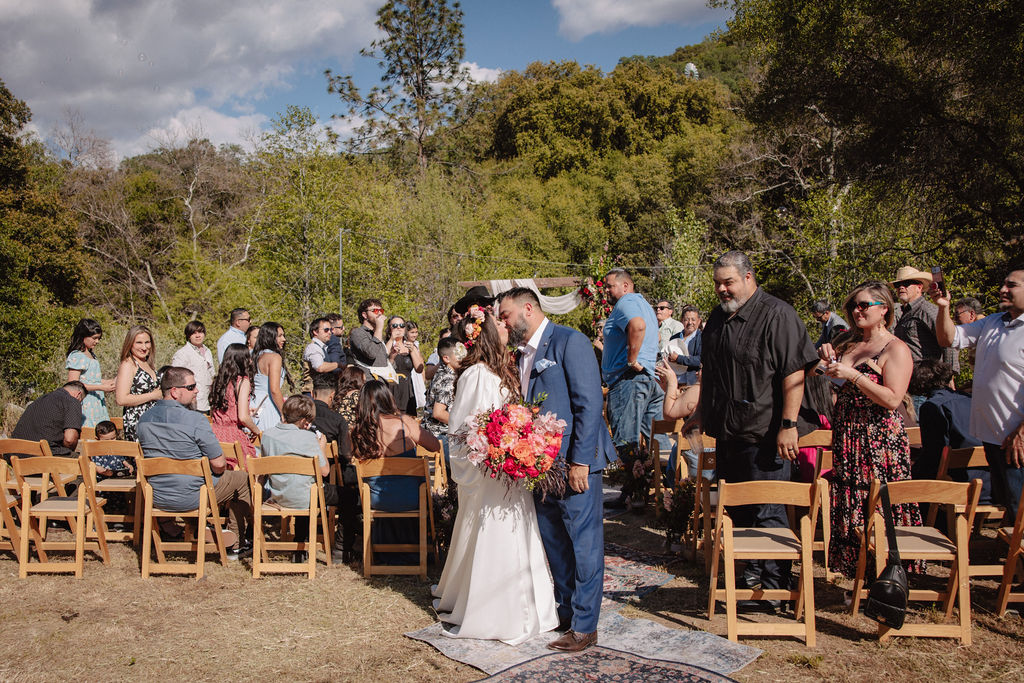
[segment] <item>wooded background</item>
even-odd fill
[[[761,285],[805,314],[808,303],[823,297],[838,306],[851,286],[871,276],[889,281],[900,265],[944,266],[954,296],[973,295],[994,311],[996,290],[1009,265],[1020,258],[1024,193],[1024,93],[1024,2],[736,0],[729,30],[666,56],[625,56],[611,73],[572,62],[536,63],[491,83],[470,83],[457,66],[463,59],[461,9],[442,0],[385,3],[377,18],[385,36],[363,52],[381,63],[385,85],[361,94],[345,74],[326,73],[326,86],[339,95],[339,117],[357,115],[366,122],[351,139],[338,141],[304,106],[291,106],[247,146],[215,146],[205,139],[168,140],[145,155],[114,161],[107,145],[72,117],[44,141],[24,131],[32,113],[0,83],[0,394],[22,400],[51,388],[61,381],[68,337],[78,317],[99,319],[106,335],[97,352],[112,377],[125,328],[139,320],[154,327],[158,366],[182,343],[185,322],[203,319],[212,341],[225,330],[228,310],[245,305],[256,322],[278,321],[288,330],[290,362],[297,363],[311,318],[338,308],[339,236],[344,250],[343,316],[351,328],[358,300],[376,295],[390,311],[418,321],[429,349],[462,280],[598,274],[614,264],[634,270],[641,293],[710,310],[714,303],[709,265],[724,249],[741,248],[751,256]],[[562,320],[590,332],[590,314],[580,310]],[[683,74],[688,62],[697,65],[699,79]]]

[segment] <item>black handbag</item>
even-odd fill
[[[897,544],[890,500],[886,483],[882,483],[881,488],[883,515],[889,549],[886,566],[871,586],[864,612],[867,617],[893,629],[901,628],[905,619],[909,592],[907,575],[902,565]]]

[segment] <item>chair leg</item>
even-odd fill
[[[144,504],[143,531],[140,539],[141,549],[142,575],[144,579],[148,579],[150,575],[151,550],[153,527],[152,504],[151,498],[147,496]]]
[[[709,620],[714,616],[718,581],[718,569],[721,550],[720,543],[720,539],[713,539],[706,535],[704,543],[705,554],[711,553],[711,564],[709,572],[710,586],[710,593],[708,609],[708,616]]]
[[[262,501],[254,500],[253,507],[253,547],[252,566],[253,578],[260,578],[264,551],[264,535],[262,509]]]
[[[319,499],[314,489],[315,483],[311,488],[309,517],[308,521],[307,548],[308,576],[311,580],[315,578],[317,549],[317,539],[318,521]],[[327,554],[329,557],[330,553],[328,550]]]
[[[420,486],[420,503],[419,526],[419,567],[420,571],[419,575],[422,581],[427,579],[427,502],[427,484],[425,483]]]
[[[867,558],[866,535],[862,540],[861,546],[858,555],[858,559],[856,572],[853,589],[853,596],[850,608],[850,613],[854,615],[858,614],[861,599],[861,595],[866,571]]]
[[[997,616],[1002,618],[1005,614],[1011,593],[1016,571],[1017,562],[1020,555],[1020,550],[1010,547],[1006,560],[1004,564],[1003,574],[997,597]]]
[[[75,518],[75,568],[74,572],[76,578],[81,578],[84,571],[84,550],[86,531],[86,518],[85,499],[84,492],[80,490],[78,496],[78,507],[77,514]]]
[[[321,524],[324,537],[323,543],[326,559],[326,563],[329,567],[333,566],[332,553],[332,548],[334,533],[333,515],[329,515],[324,493],[321,487],[318,493],[317,502],[321,516]]]
[[[831,507],[828,480],[820,479],[820,505],[824,554],[823,566],[824,565],[826,581],[832,580],[833,574],[829,567],[829,553],[831,538]]]
[[[31,517],[29,509],[30,505],[30,496],[24,496],[22,503],[22,518],[23,532],[21,538],[21,551],[19,554],[19,578],[27,578],[28,550],[29,533],[32,533],[37,543],[37,548],[42,548],[42,540],[38,530],[38,522]]]
[[[972,644],[971,626],[970,583],[968,554],[969,532],[966,521],[963,516],[957,516],[957,544],[956,571],[958,578],[958,590],[959,618],[961,630],[961,640],[963,644],[968,646]]]
[[[816,647],[816,632],[813,578],[813,553],[811,549],[814,531],[811,527],[808,519],[804,518],[801,523],[802,531],[801,538],[802,542],[801,555],[801,580],[796,619],[800,619],[800,610],[805,608],[804,614],[805,632],[805,643],[807,647]]]
[[[737,609],[738,611],[735,580],[735,562],[731,524],[727,528],[723,527],[721,532],[724,536],[723,543],[724,550],[727,623],[727,638],[734,642],[738,642],[738,628]]]
[[[201,579],[204,575],[206,552],[207,502],[205,494],[206,489],[205,485],[201,488],[200,495],[198,526],[195,540],[196,554],[196,580]],[[220,533],[218,528],[216,533]]]

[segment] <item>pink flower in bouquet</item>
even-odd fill
[[[503,435],[505,431],[504,425],[496,421],[492,420],[486,427],[487,441],[493,446],[498,446],[501,444]]]
[[[663,495],[663,506],[666,512],[671,511],[673,499],[672,496],[672,490],[665,488]]]
[[[515,461],[512,457],[507,457],[504,462],[502,468],[505,473],[509,475],[514,477],[518,471],[518,467]]]
[[[466,444],[471,451],[482,455],[487,453],[489,446],[488,440],[486,436],[475,430],[468,433],[466,437]]]
[[[540,472],[537,468],[533,466],[528,466],[526,470],[527,475],[532,478],[539,476]]]
[[[504,452],[501,448],[494,446],[490,446],[488,452],[488,459],[499,463],[504,456]]]
[[[530,410],[527,406],[517,405],[512,405],[507,408],[509,422],[517,429],[521,429],[531,422],[532,415]]]
[[[645,474],[645,469],[643,461],[641,459],[637,459],[633,464],[632,471],[633,477],[637,479],[643,478]]]

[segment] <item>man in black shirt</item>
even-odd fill
[[[714,264],[714,282],[720,305],[714,309],[703,332],[701,394],[694,421],[702,424],[704,434],[716,437],[718,476],[730,482],[757,480],[790,480],[791,462],[798,455],[797,419],[803,393],[805,370],[814,366],[818,359],[805,328],[792,306],[758,289],[749,259],[742,252],[732,251],[721,256]],[[783,505],[745,505],[729,510],[736,527],[788,528],[787,514]],[[751,588],[760,582],[763,588],[789,588],[790,562],[762,561],[750,563],[743,577]]]
[[[331,374],[318,374],[313,377],[313,389],[316,414],[313,425],[328,441],[337,444],[343,481],[337,483],[342,488],[339,509],[339,523],[336,527],[333,560],[347,562],[355,558],[355,537],[358,525],[358,492],[356,486],[355,469],[351,462],[351,454],[352,450],[349,426],[344,417],[329,407],[335,393],[335,376]]]
[[[23,413],[12,433],[12,438],[34,441],[44,440],[49,443],[51,452],[54,456],[70,457],[78,442],[84,419],[82,411],[82,401],[87,391],[81,381],[70,381],[60,388],[42,396],[30,404]]]

